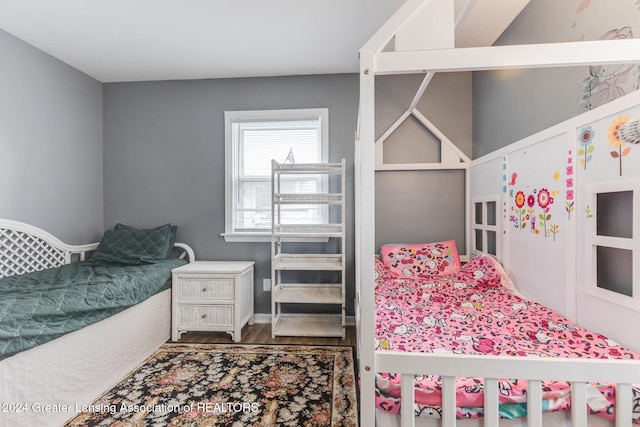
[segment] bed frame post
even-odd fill
[[[360,317],[357,321],[357,336],[359,351],[359,362],[361,398],[360,403],[361,425],[370,426],[375,425],[375,376],[374,353],[375,348],[374,327],[374,293],[372,288],[375,282],[374,271],[374,260],[371,254],[375,253],[375,164],[374,154],[375,132],[375,107],[374,51],[360,51],[360,118],[356,141],[357,150],[356,161],[356,211],[360,220],[359,225],[356,229],[356,263],[357,267],[356,284],[356,303]]]

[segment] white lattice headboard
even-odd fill
[[[35,226],[12,220],[0,219],[0,278],[44,269],[57,267],[78,260],[85,260],[87,253],[96,249],[99,242],[82,245],[70,245],[63,242],[51,234]],[[185,258],[190,262],[195,262],[195,255],[193,250],[189,245],[175,242],[173,247],[179,250],[179,258]]]
[[[99,243],[94,243],[83,245],[68,245],[49,233],[35,226],[16,221],[0,219],[0,277],[3,277],[51,268],[70,263],[75,256],[79,260],[84,260],[87,252],[95,249]]]

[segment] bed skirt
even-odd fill
[[[171,290],[167,289],[126,310],[104,320],[3,360],[0,363],[0,412],[0,427],[59,426],[74,416],[79,406],[89,404],[142,362],[170,337],[171,313]]]

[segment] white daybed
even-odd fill
[[[171,311],[171,290],[167,289],[130,308],[103,320],[0,361],[0,427],[58,426],[76,414],[76,406],[89,404],[102,393],[114,385],[131,370],[139,364],[170,337]],[[0,277],[52,268],[78,260],[84,260],[87,252],[95,250],[99,244],[67,245],[47,232],[31,225],[9,220],[0,220]],[[176,246],[193,263],[195,255],[190,247],[176,242]]]
[[[402,374],[401,426],[413,426],[415,422],[413,379],[415,375],[423,375],[426,367],[430,373],[444,376],[442,420],[428,425],[454,426],[458,425],[519,425],[538,426],[563,425],[586,426],[593,422],[585,410],[587,399],[585,382],[596,381],[616,383],[616,427],[631,425],[632,384],[640,384],[640,363],[625,360],[543,359],[497,356],[468,356],[456,354],[421,353],[375,350],[374,277],[375,229],[375,171],[377,166],[375,116],[375,75],[427,73],[426,83],[433,72],[442,72],[640,62],[640,40],[595,41],[536,45],[467,48],[453,48],[454,23],[451,2],[443,0],[408,0],[398,11],[360,50],[360,102],[355,156],[356,200],[356,321],[358,332],[358,352],[360,372],[361,424],[368,426],[392,421],[375,417],[375,372],[388,372]],[[455,376],[486,378],[484,420],[470,424],[465,420],[456,422]],[[529,380],[527,419],[512,423],[501,423],[498,414],[498,378],[520,378]],[[572,381],[572,414],[556,413],[549,418],[541,412],[541,391],[535,387],[541,380],[558,379]],[[471,205],[467,191],[467,223]],[[469,245],[470,225],[467,225],[467,249]],[[577,143],[573,133],[570,142]]]

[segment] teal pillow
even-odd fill
[[[171,227],[171,232],[169,246],[169,253],[173,247],[175,243],[175,239],[177,230],[177,225],[166,224],[164,225],[159,226],[150,230],[162,230],[164,227],[169,226]],[[135,230],[135,228],[126,225],[121,223],[117,223],[114,228],[115,229],[128,229]],[[151,231],[149,230],[144,230],[147,231]]]
[[[121,225],[111,230],[106,231],[90,261],[95,264],[108,264],[135,265],[152,263],[166,258],[173,246],[172,235],[175,236],[171,223],[151,229],[137,229]]]

